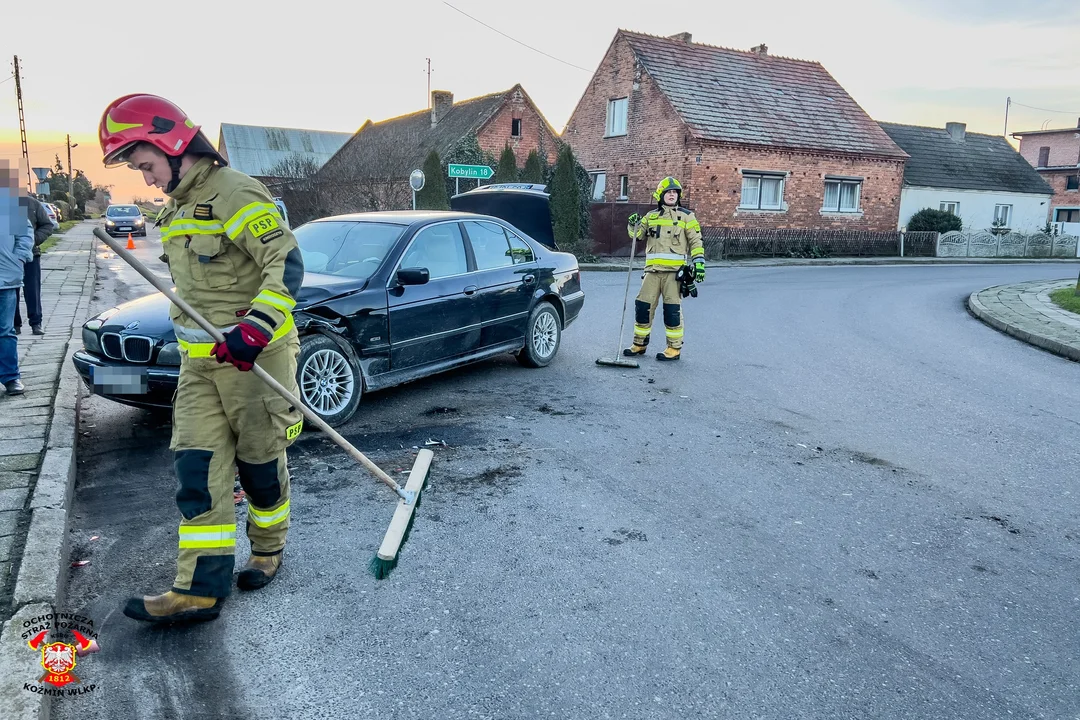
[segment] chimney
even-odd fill
[[[760,56],[768,56],[768,49],[766,44],[763,43],[750,49],[750,52],[754,53]]]
[[[966,134],[966,124],[963,123],[950,122],[946,124],[946,130],[954,142],[964,142]]]
[[[692,44],[692,34],[689,32],[683,32],[674,35],[668,36],[668,39],[671,39],[683,42],[687,44]]]
[[[453,93],[448,91],[435,90],[431,92],[431,125],[434,126],[451,111],[453,103]]]

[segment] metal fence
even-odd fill
[[[715,260],[762,257],[876,257],[901,256],[932,257],[936,254],[938,232],[881,232],[838,230],[767,229],[708,227],[703,229],[703,237],[707,258]]]

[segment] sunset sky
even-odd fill
[[[966,122],[970,131],[1002,134],[1006,97],[1013,97],[1009,131],[1076,126],[1080,113],[1080,4],[1074,0],[875,0],[835,4],[779,0],[768,2],[543,2],[451,0],[384,3],[193,2],[112,6],[57,0],[46,13],[27,4],[4,10],[5,35],[0,47],[0,156],[17,162],[20,154],[14,80],[7,80],[15,53],[20,57],[31,166],[52,166],[54,153],[63,153],[64,133],[73,135],[73,166],[86,171],[93,182],[114,185],[114,200],[154,196],[131,170],[102,168],[95,130],[103,109],[114,97],[133,92],[159,93],[179,104],[216,144],[220,122],[354,131],[368,118],[379,120],[426,107],[426,57],[432,58],[432,88],[450,90],[459,100],[522,84],[560,133],[618,28],[663,35],[691,31],[694,41],[742,49],[765,42],[771,54],[820,61],[874,119],[942,127],[948,121]]]

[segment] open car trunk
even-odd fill
[[[524,184],[497,184],[484,186],[453,196],[450,202],[452,210],[493,216],[513,225],[536,241],[555,251],[559,250],[554,240],[549,198],[544,185]]]

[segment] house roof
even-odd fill
[[[1018,131],[1011,134],[1014,137],[1042,135],[1068,133],[1073,133],[1080,134],[1080,122],[1077,127],[1071,128],[1050,129],[1033,131]]]
[[[1053,194],[1052,190],[1033,167],[1003,137],[966,132],[964,141],[955,141],[945,129],[885,123],[879,123],[884,131],[911,156],[905,166],[904,184],[910,186],[1042,194]]]
[[[251,176],[262,177],[270,176],[272,168],[286,158],[296,155],[311,159],[321,166],[351,137],[352,133],[286,128],[243,125],[221,123],[218,149],[227,159],[231,167]]]
[[[633,52],[695,136],[703,140],[901,158],[906,154],[889,138],[820,63],[718,47],[620,30]]]
[[[466,136],[479,131],[498,111],[512,92],[521,89],[520,84],[511,89],[453,103],[450,109],[435,125],[431,125],[431,110],[427,109],[378,122],[367,121],[326,165],[326,171],[335,171],[346,163],[350,177],[407,175],[410,170],[420,167],[432,148],[444,158],[453,146]]]

